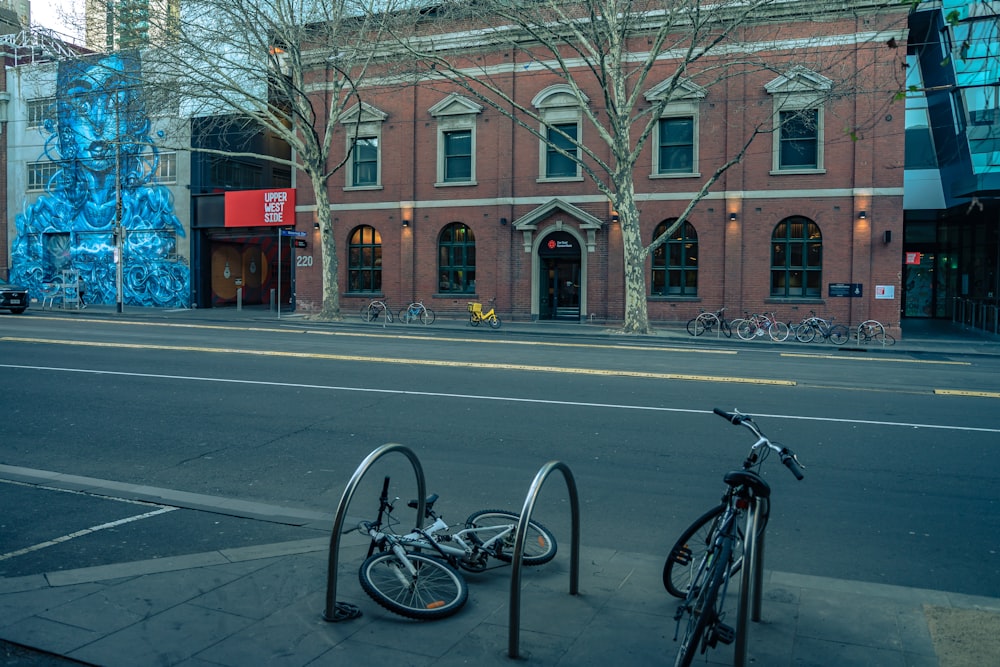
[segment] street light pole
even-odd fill
[[[115,99],[115,123],[116,127],[115,152],[115,210],[114,233],[116,269],[116,313],[123,313],[123,275],[124,253],[124,228],[122,222],[121,162],[121,149],[120,98],[116,94]]]

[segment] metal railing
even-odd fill
[[[551,461],[540,469],[530,487],[521,513],[516,532],[512,564],[510,599],[508,657],[515,659],[519,658],[520,608],[521,572],[524,543],[534,505],[541,487],[552,470],[560,470],[565,478],[570,498],[571,510],[571,541],[570,595],[577,595],[579,588],[579,502],[574,478],[567,465],[559,461]]]
[[[528,491],[516,529],[511,576],[508,656],[513,659],[519,658],[521,570],[526,536],[532,512],[540,490],[547,478],[555,469],[563,474],[568,490],[571,509],[571,557],[569,593],[576,596],[579,591],[579,557],[580,527],[578,494],[573,474],[565,463],[552,460],[540,469]],[[354,605],[336,600],[340,538],[349,505],[360,481],[376,461],[386,454],[397,451],[405,455],[412,464],[417,479],[417,529],[421,528],[425,512],[426,491],[424,474],[418,458],[411,450],[401,444],[389,443],[378,448],[369,454],[359,466],[348,483],[338,505],[330,540],[325,610],[322,617],[330,623],[355,619],[361,616],[361,611]]]
[[[995,302],[991,303],[958,297],[955,297],[952,319],[953,323],[959,324],[965,328],[979,330],[985,333],[1000,335],[1000,306]]]
[[[388,443],[371,452],[359,466],[347,485],[339,503],[333,526],[330,542],[326,596],[326,605],[323,617],[327,622],[337,622],[358,618],[361,614],[360,610],[355,606],[345,602],[337,602],[336,597],[339,544],[348,507],[359,483],[370,467],[381,457],[391,452],[399,451],[409,459],[415,472],[417,484],[417,512],[416,529],[422,528],[425,512],[426,489],[424,473],[418,458],[410,449],[400,444]]]

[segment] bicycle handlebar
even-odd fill
[[[759,444],[766,444],[777,451],[782,464],[786,466],[798,481],[804,479],[803,468],[794,452],[786,447],[779,447],[771,442],[760,430],[750,416],[735,412],[731,413],[714,407],[713,412],[733,424],[745,426],[753,432],[760,440]]]
[[[782,448],[779,452],[779,457],[782,463],[790,470],[797,480],[802,480],[804,476],[801,465],[798,461],[795,454],[787,448]]]

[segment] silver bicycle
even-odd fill
[[[377,519],[358,524],[358,530],[371,538],[368,556],[360,568],[359,577],[362,588],[377,603],[388,610],[406,617],[421,620],[433,620],[448,617],[460,610],[468,598],[467,584],[457,568],[474,573],[486,571],[492,558],[506,564],[513,562],[513,549],[520,515],[503,510],[482,510],[469,515],[462,529],[452,532],[450,526],[432,508],[438,497],[436,493],[425,500],[425,516],[433,521],[430,526],[401,535],[392,528],[400,522],[391,515],[397,498],[390,501],[388,495],[390,478],[386,477],[383,484]],[[557,547],[554,537],[543,525],[529,520],[522,562],[525,566],[541,565],[554,559]],[[415,509],[418,504],[414,499],[407,504]]]

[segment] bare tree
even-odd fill
[[[171,104],[182,116],[201,117],[217,125],[218,130],[261,130],[288,144],[291,154],[256,152],[240,146],[207,149],[203,146],[194,149],[230,156],[259,158],[286,165],[304,175],[310,184],[322,241],[322,307],[316,316],[323,319],[341,319],[336,236],[332,233],[328,181],[347,159],[333,160],[331,146],[337,124],[360,103],[358,84],[372,63],[371,44],[379,40],[379,16],[355,0],[196,0],[180,4],[180,13],[151,15],[148,33],[138,37],[149,44],[145,57],[145,86],[148,99],[159,99],[168,110]]]
[[[643,243],[634,180],[637,164],[664,111],[671,103],[724,90],[728,79],[763,72],[792,76],[805,64],[817,83],[811,91],[815,104],[865,92],[852,49],[798,36],[793,58],[774,56],[786,36],[779,34],[783,25],[875,14],[891,7],[888,20],[879,24],[884,31],[893,21],[896,32],[905,26],[906,7],[888,0],[668,0],[446,0],[429,8],[398,12],[391,32],[396,48],[401,49],[423,70],[423,85],[434,85],[435,80],[463,89],[575,163],[612,204],[619,217],[623,240],[625,281],[624,333],[645,333],[651,330],[647,309],[646,260],[651,252],[670,238],[729,168],[742,161],[757,136],[775,131],[774,114],[753,112],[743,141],[732,153],[718,156],[709,173],[675,222],[649,244]],[[546,114],[512,93],[511,72],[515,62],[521,67],[541,68],[570,87],[585,121],[600,140],[600,145],[586,144],[546,119]],[[865,119],[850,118],[844,121],[850,138],[856,139]],[[877,28],[869,32],[873,44],[886,41]],[[899,87],[879,85],[887,101]],[[506,51],[515,54],[508,62],[495,56]],[[807,123],[809,117],[797,117],[794,122]]]

